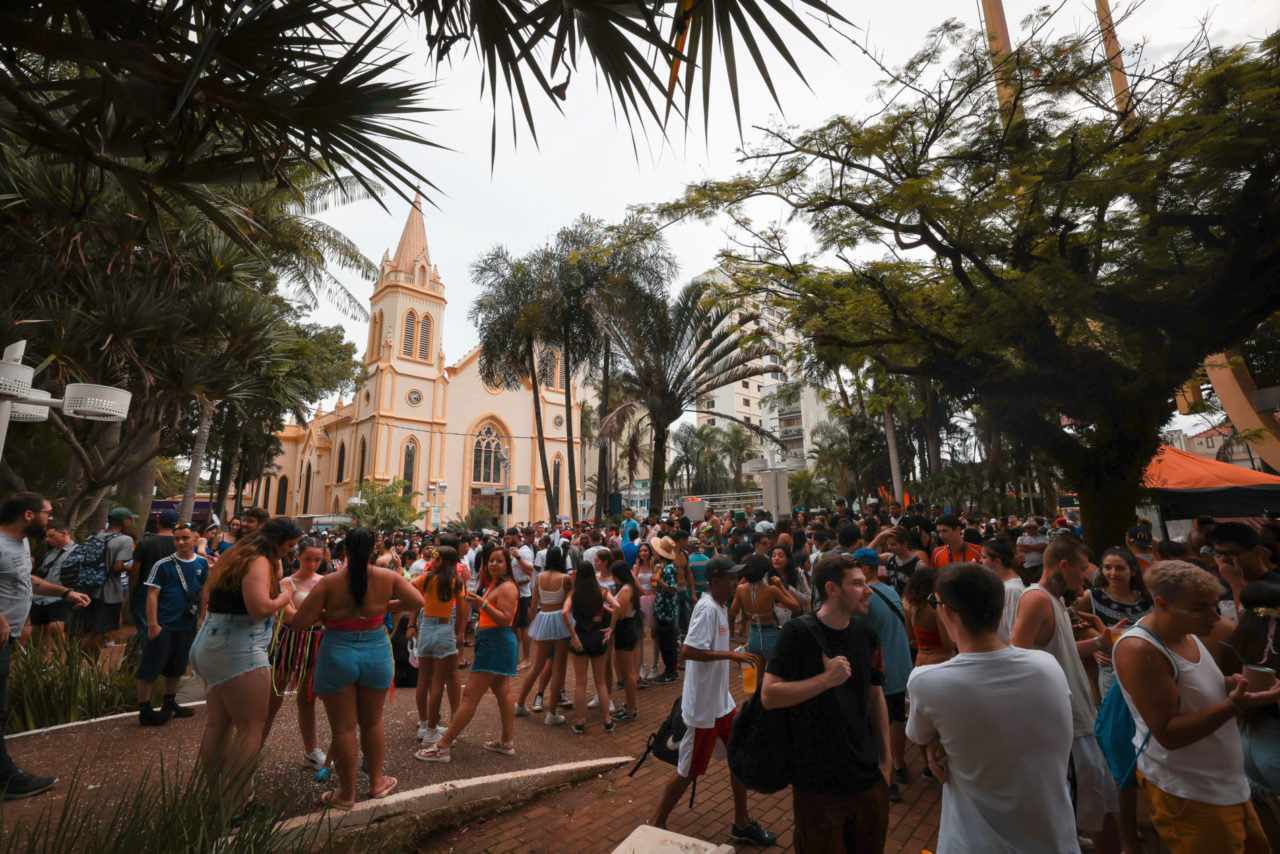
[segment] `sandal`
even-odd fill
[[[451,763],[450,748],[445,748],[441,749],[438,745],[433,745],[418,751],[413,754],[415,759],[425,762],[438,763]]]
[[[337,790],[328,790],[320,794],[319,803],[327,809],[333,809],[343,811],[350,811],[354,806],[354,801],[349,802],[338,800],[338,794]]]
[[[390,794],[396,787],[398,783],[397,778],[383,774],[384,785],[379,790],[375,790],[371,787],[369,791],[369,798],[374,799],[378,799],[383,798]]]
[[[505,744],[496,740],[486,742],[481,746],[486,750],[508,756],[513,756],[517,754],[513,743]]]

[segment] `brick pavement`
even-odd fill
[[[418,840],[415,850],[422,852],[470,852],[540,854],[597,854],[610,851],[639,825],[650,821],[661,790],[673,773],[673,768],[651,756],[632,778],[628,766],[519,805],[506,812]],[[888,852],[918,852],[935,847],[941,804],[941,787],[919,775],[923,763],[919,752],[909,749],[913,781],[904,791],[902,803],[891,805]],[[688,809],[688,795],[671,816],[668,829],[713,842],[728,842],[734,810],[726,763],[714,761],[707,775],[699,781],[693,810]],[[581,739],[595,746],[599,755],[628,754],[640,756],[649,735],[668,712],[679,690],[680,682],[640,692],[640,720],[620,726],[612,736],[603,733],[596,722]],[[790,789],[770,796],[749,795],[750,814],[779,837],[779,846],[770,851],[791,851],[793,833]],[[517,720],[517,742],[527,742],[544,729],[531,718]],[[562,729],[555,736],[575,738]]]

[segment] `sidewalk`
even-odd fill
[[[591,781],[540,796],[509,811],[419,841],[419,852],[469,852],[539,854],[607,854],[637,826],[650,821],[663,787],[675,771],[672,767],[650,756],[634,777],[628,777],[629,765]],[[904,791],[903,803],[891,805],[890,837],[886,852],[918,852],[935,847],[941,804],[941,788],[918,774],[924,763],[916,748],[910,748],[913,782]],[[668,829],[711,842],[735,844],[728,838],[734,810],[726,763],[713,760],[709,773],[699,781],[693,810],[688,809],[688,795],[672,814]],[[680,689],[680,682],[640,692],[640,720],[619,726],[612,739],[602,733],[597,722],[580,741],[595,746],[598,753],[607,750],[640,757],[648,737],[668,713]],[[788,790],[771,796],[749,795],[750,814],[779,837],[779,846],[768,851],[793,851],[791,794]],[[518,721],[519,742],[526,743],[527,721]]]

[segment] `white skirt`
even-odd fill
[[[528,632],[531,639],[539,641],[550,641],[567,640],[571,635],[560,611],[539,611],[530,625]]]

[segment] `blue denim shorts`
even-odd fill
[[[471,667],[472,673],[490,673],[495,675],[512,677],[516,675],[518,659],[518,646],[514,630],[508,627],[482,628],[476,632],[475,649],[475,659]]]
[[[766,663],[772,659],[780,633],[780,628],[775,625],[764,625],[751,623],[749,627],[747,651],[762,657]]]
[[[335,693],[350,685],[372,690],[387,690],[392,682],[394,666],[390,641],[385,629],[379,628],[361,631],[326,630],[319,646],[313,683],[315,694]]]
[[[428,617],[420,614],[418,620],[416,653],[419,658],[443,659],[457,654],[456,632],[453,618]]]
[[[272,631],[272,622],[269,618],[256,620],[247,615],[216,613],[209,613],[199,630],[190,650],[190,662],[195,673],[201,677],[209,688],[215,687],[253,670],[270,667],[269,648]]]

